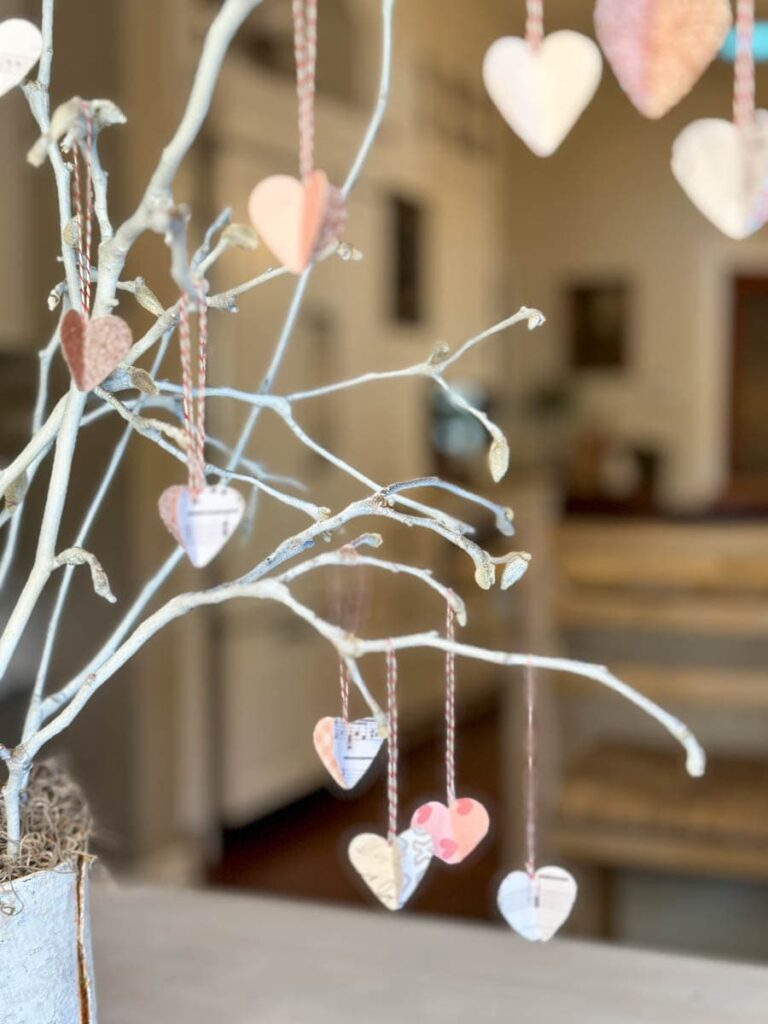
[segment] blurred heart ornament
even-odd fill
[[[489,95],[510,127],[538,157],[547,157],[555,152],[592,99],[601,78],[602,61],[599,49],[590,38],[570,30],[561,30],[545,36],[537,47],[520,37],[504,37],[496,40],[487,51],[483,64],[483,79]]]
[[[363,833],[354,837],[349,845],[348,853],[351,864],[377,899],[388,909],[394,911],[401,909],[412,895],[426,872],[433,854],[432,840],[427,833],[410,829],[402,832],[391,841],[384,837],[373,833]]]
[[[164,524],[173,537],[184,548],[193,566],[200,568],[210,563],[227,543],[237,528],[244,513],[245,503],[241,494],[232,488],[220,485],[206,487],[195,497],[188,486],[175,485],[164,489],[158,503],[159,513]]]
[[[490,822],[488,812],[480,802],[470,798],[460,798],[455,800],[448,806],[438,801],[432,801],[423,805],[416,810],[411,820],[411,826],[413,830],[426,832],[432,839],[434,855],[447,864],[457,864],[464,860],[479,844],[488,833]]]
[[[22,82],[30,70],[38,61],[41,55],[43,45],[41,33],[37,26],[24,19],[13,18],[0,22],[0,97]]]
[[[130,350],[133,341],[130,327],[122,318],[110,314],[89,320],[80,310],[69,310],[62,319],[60,327],[61,348],[77,389],[86,393],[100,384],[114,371]]]
[[[330,185],[325,171],[313,170],[302,182],[288,175],[274,175],[263,180],[252,190],[248,204],[249,215],[254,228],[281,263],[293,273],[300,274],[315,259],[338,240],[346,221],[345,203],[341,191]]]
[[[768,219],[768,110],[757,110],[752,123],[742,127],[723,119],[701,119],[689,124],[677,137],[673,145],[672,168],[675,178],[699,211],[727,236],[734,239],[744,239],[761,228]]]
[[[660,118],[688,93],[715,57],[732,23],[730,0],[597,0],[594,12],[595,33],[620,85],[638,111],[648,118]]]
[[[577,883],[569,872],[557,866],[541,867],[531,874],[521,870],[511,872],[502,882],[498,891],[497,901],[499,909],[506,921],[516,932],[529,941],[549,941],[569,916],[577,896]]]
[[[321,718],[315,727],[313,734],[313,742],[319,757],[333,779],[342,788],[348,790],[354,788],[367,772],[375,759],[386,737],[386,732],[375,718],[369,717],[349,722],[342,717],[329,717]]]

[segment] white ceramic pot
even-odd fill
[[[96,1024],[96,1014],[91,947],[88,893],[88,865],[84,862],[37,872],[10,883],[0,884],[0,1024]]]

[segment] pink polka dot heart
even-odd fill
[[[438,801],[433,801],[419,807],[412,817],[411,826],[414,830],[425,832],[432,838],[435,856],[448,864],[457,864],[464,860],[479,844],[488,833],[490,821],[487,809],[479,802],[470,798],[458,798],[448,806]]]

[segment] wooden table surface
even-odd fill
[[[231,894],[153,889],[119,890],[97,886],[93,894],[94,934],[100,1024],[320,1024],[358,1021],[362,1024],[445,1022],[540,1024],[749,1024],[768,1021],[768,968],[711,961],[559,939],[544,946],[529,945],[504,928],[452,923],[441,919],[352,910]]]

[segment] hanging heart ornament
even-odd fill
[[[672,155],[672,170],[678,182],[699,211],[731,239],[743,239],[757,231],[768,219],[768,110],[756,110],[753,124],[741,128],[724,119],[702,119],[689,124],[675,139]]]
[[[506,876],[499,887],[497,899],[499,910],[510,926],[524,938],[530,941],[549,941],[569,916],[577,896],[577,883],[569,872],[557,866],[548,866],[537,869],[532,875],[525,871],[515,871]]]
[[[574,31],[562,30],[545,36],[538,47],[533,47],[522,37],[504,37],[496,40],[487,51],[483,65],[483,79],[489,95],[511,128],[537,156],[546,157],[555,152],[593,97],[601,78],[602,62],[599,49],[591,39]]]
[[[239,492],[227,486],[207,486],[195,498],[187,486],[176,485],[168,488],[161,495],[158,505],[160,516],[169,532],[184,549],[193,565],[199,568],[208,565],[221,550],[236,530],[244,513],[245,503]]]
[[[0,23],[0,97],[21,83],[40,58],[42,51],[42,36],[36,25],[24,19],[11,18]]]
[[[62,319],[60,333],[62,350],[77,388],[81,391],[89,391],[101,383],[113,372],[128,353],[132,345],[132,333],[127,323],[120,317],[113,315],[103,316],[90,320],[78,310],[69,310]]]
[[[344,200],[339,190],[331,186],[325,173],[319,169],[308,174],[303,183],[288,175],[277,175],[266,178],[252,190],[248,204],[249,215],[254,228],[281,263],[293,273],[298,274],[304,271],[310,263],[337,241],[345,226],[346,216]]]
[[[401,909],[412,895],[426,872],[433,854],[432,840],[428,834],[407,829],[390,842],[387,838],[371,833],[364,833],[352,838],[348,851],[350,862],[377,899],[388,909],[394,911]]]
[[[348,790],[357,785],[373,763],[386,737],[386,731],[375,718],[369,717],[349,722],[339,717],[325,717],[318,722],[313,733],[313,742],[319,757],[333,779],[342,788]]]
[[[474,799],[466,798],[455,799],[449,806],[434,800],[419,807],[412,817],[411,826],[414,830],[426,832],[432,839],[434,855],[447,864],[457,864],[464,860],[479,844],[488,833],[490,821],[488,813],[483,805]]]
[[[715,57],[732,23],[730,0],[597,0],[594,12],[596,35],[620,85],[635,107],[647,118],[660,118],[688,93]]]

